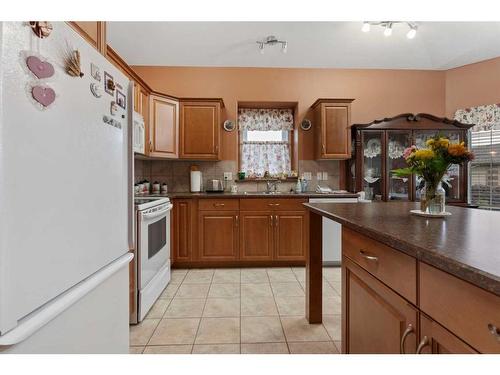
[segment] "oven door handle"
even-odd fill
[[[165,215],[166,213],[172,209],[172,204],[169,204],[165,209],[151,213],[142,213],[141,216],[142,219],[148,219],[146,220],[157,218],[157,217]]]

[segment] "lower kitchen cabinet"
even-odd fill
[[[238,246],[239,242],[238,236],[239,218],[239,211],[200,211],[198,225],[198,239],[199,261],[209,261],[238,260],[239,250]]]
[[[309,225],[307,212],[303,211],[278,211],[275,216],[274,222],[275,228],[275,260],[304,260],[306,251],[308,244],[308,231]]]
[[[417,354],[476,354],[479,353],[443,327],[438,323],[421,313],[420,320],[420,341],[417,350]]]
[[[418,311],[409,303],[371,275],[346,257],[343,257],[343,288],[342,301],[344,320],[342,347],[343,353],[372,354],[394,354],[415,353],[417,345],[418,323]]]
[[[273,224],[274,218],[272,211],[241,212],[240,241],[240,260],[264,260],[269,261],[273,259],[274,239],[274,228]]]
[[[196,214],[196,209],[195,202],[190,199],[181,200],[177,199],[173,201],[172,220],[171,234],[172,248],[172,255],[171,257],[173,262],[185,261],[189,261],[193,260],[193,219]]]

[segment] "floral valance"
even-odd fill
[[[490,105],[486,105],[463,109],[460,109],[455,112],[455,119],[463,123],[470,124],[474,124],[473,131],[479,131],[500,130],[500,104],[492,104]]]
[[[281,130],[288,131],[293,129],[293,111],[290,109],[246,109],[238,109],[238,122],[240,130],[256,130],[267,131],[272,130],[277,131]]]

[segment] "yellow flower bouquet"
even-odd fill
[[[433,213],[439,213],[444,212],[444,196],[437,194],[437,190],[441,189],[441,183],[450,166],[454,164],[461,164],[473,160],[474,156],[467,148],[463,142],[457,143],[451,143],[447,137],[437,136],[426,140],[426,148],[418,149],[414,144],[405,150],[403,155],[407,163],[408,167],[391,171],[397,176],[404,177],[414,174],[421,177],[425,182],[425,194],[421,194],[421,211]]]

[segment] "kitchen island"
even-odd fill
[[[361,205],[337,204],[304,204],[310,210],[310,250],[306,260],[306,314],[310,323],[320,323],[322,318],[322,288],[321,229],[322,216],[342,224],[342,331],[343,336],[342,349],[344,353],[429,353],[500,352],[500,213],[457,207],[446,207],[452,215],[444,219],[431,219],[410,215],[409,210],[418,208],[418,203],[406,202],[381,202]]]

